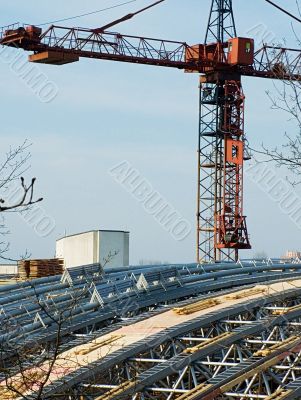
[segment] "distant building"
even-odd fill
[[[287,259],[285,260],[292,259],[301,258],[301,252],[299,251],[287,251],[285,255],[280,258],[283,259]]]
[[[18,273],[18,269],[17,264],[0,264],[0,275],[16,275]]]
[[[56,241],[56,258],[64,258],[64,267],[73,267],[97,263],[106,264],[104,268],[111,267],[129,266],[129,232],[121,231],[94,230],[92,231],[86,232],[63,237]],[[110,258],[109,262],[106,261]]]

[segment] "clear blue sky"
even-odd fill
[[[131,233],[131,262],[136,263],[141,259],[181,262],[195,261],[196,159],[198,111],[198,77],[175,70],[94,60],[85,60],[63,67],[41,66],[41,70],[59,87],[58,97],[49,104],[43,104],[0,56],[1,120],[2,152],[12,144],[18,144],[26,138],[33,142],[31,175],[37,176],[37,194],[45,197],[43,209],[56,220],[55,231],[45,238],[38,237],[32,228],[17,215],[8,216],[8,223],[11,228],[12,255],[17,255],[27,247],[35,258],[53,256],[56,239],[65,233],[69,234],[91,229],[128,229]],[[211,0],[167,0],[162,5],[118,27],[121,33],[185,41],[192,45],[203,41]],[[278,256],[287,249],[300,248],[300,231],[267,195],[247,178],[245,208],[254,251],[244,254],[249,257],[254,252],[264,250],[272,256]],[[120,186],[108,175],[108,170],[123,160],[127,160],[193,225],[193,231],[183,242],[177,242]],[[259,146],[262,141],[268,144],[280,143],[285,130],[292,131],[295,127],[287,121],[287,116],[271,110],[265,90],[273,90],[272,82],[247,78],[243,81],[247,98],[246,131],[252,146]],[[119,0],[60,1],[56,0],[39,2],[28,0],[24,2],[5,2],[2,6],[0,25],[6,25],[16,21],[37,24],[108,7],[120,2]],[[259,24],[269,32],[275,33],[275,42],[286,38],[289,46],[296,46],[289,19],[262,0],[233,0],[239,35],[243,36]],[[66,23],[67,26],[97,27],[151,2],[144,0],[139,0],[131,5]],[[277,0],[279,4],[296,11],[295,0]]]

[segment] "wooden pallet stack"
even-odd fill
[[[62,274],[63,270],[64,263],[62,259],[36,259],[34,260],[23,260],[18,263],[18,268],[19,278],[24,280],[25,279],[33,279],[50,276]]]

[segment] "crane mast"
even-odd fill
[[[200,108],[198,154],[198,184],[197,215],[197,260],[201,262],[238,260],[238,250],[251,248],[249,241],[243,209],[243,169],[244,147],[244,97],[239,74],[211,71],[200,78]],[[221,63],[224,57],[224,50],[228,45],[229,39],[237,37],[231,0],[212,0],[211,10],[206,35],[205,44],[213,49],[217,49]]]
[[[233,10],[232,4],[232,0],[211,0],[212,2],[210,10],[209,19],[205,39],[205,44],[217,42],[224,43],[230,38],[237,37],[236,29]]]

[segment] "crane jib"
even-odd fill
[[[178,68],[186,71],[206,74],[217,70],[248,76],[263,78],[286,80],[301,80],[301,51],[297,49],[289,49],[269,46],[265,46],[255,52],[253,39],[243,38],[234,38],[230,40],[230,44],[236,41],[236,53],[233,58],[233,51],[229,52],[229,42],[222,45],[218,44],[202,45],[202,44],[190,46],[184,42],[165,40],[124,35],[117,33],[105,32],[101,34],[96,33],[92,30],[85,29],[58,27],[50,27],[44,35],[39,27],[29,26],[25,28],[10,29],[3,32],[0,42],[3,45],[15,47],[36,53],[30,57],[30,61],[49,64],[62,64],[64,59],[67,63],[78,61],[80,57],[121,61]],[[245,47],[246,43],[250,43],[251,51],[247,53],[247,59],[243,53],[242,58],[238,58],[239,46]]]

